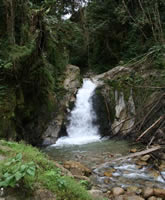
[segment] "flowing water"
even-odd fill
[[[67,130],[68,136],[66,137],[59,138],[54,146],[78,145],[99,141],[101,139],[100,138],[97,125],[93,124],[96,119],[96,115],[93,109],[92,102],[91,98],[97,85],[94,83],[89,79],[84,79],[82,88],[78,91],[76,98],[75,107],[72,111],[69,117],[70,122],[67,128]]]
[[[91,178],[93,183],[94,184],[103,189],[115,186],[120,186],[125,187],[135,185],[139,187],[141,186],[145,187],[146,185],[151,186],[164,187],[165,182],[159,174],[155,175],[152,166],[142,166],[140,169],[138,165],[136,165],[136,159],[128,159],[123,162],[113,162],[114,158],[122,156],[128,154],[130,150],[133,146],[127,141],[101,140],[99,135],[98,126],[94,122],[96,119],[96,115],[93,109],[92,102],[91,98],[94,93],[96,86],[97,85],[88,79],[84,79],[82,88],[78,91],[74,108],[69,115],[68,118],[70,122],[67,128],[68,137],[63,137],[58,139],[57,143],[45,149],[46,153],[58,161],[63,162],[67,160],[72,160],[80,162],[91,168],[93,170],[93,174]],[[110,171],[110,177],[105,176],[105,171]],[[162,172],[162,175],[165,175],[165,172]]]

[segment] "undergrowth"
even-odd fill
[[[55,167],[54,161],[48,159],[48,156],[43,153],[41,153],[38,149],[28,145],[23,144],[25,143],[7,142],[3,140],[0,140],[0,145],[1,149],[0,154],[6,158],[0,162],[0,187],[10,187],[24,189],[28,189],[28,192],[33,192],[39,188],[43,188],[47,189],[56,194],[58,200],[92,200],[92,198],[87,192],[85,188],[79,183],[78,183],[73,179],[69,177],[65,176],[61,176],[60,168]],[[12,181],[7,180],[12,178]]]

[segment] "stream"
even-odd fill
[[[129,159],[122,161],[112,161],[116,158],[126,155],[130,153],[130,149],[142,150],[143,146],[136,146],[127,141],[119,141],[104,139],[100,139],[99,130],[98,126],[95,122],[97,117],[93,108],[92,103],[91,97],[93,96],[95,89],[98,86],[89,79],[84,79],[82,88],[80,88],[77,94],[76,98],[75,107],[68,115],[69,125],[68,123],[67,130],[68,136],[62,137],[57,140],[56,144],[48,147],[44,150],[47,154],[57,161],[61,163],[70,160],[79,162],[83,164],[92,170],[92,174],[90,180],[93,186],[100,189],[105,193],[110,188],[118,186],[124,188],[133,187],[141,188],[147,186],[152,187],[165,188],[165,182],[163,178],[165,175],[165,169],[162,169],[161,174],[153,168],[152,162],[152,158],[149,158],[150,163],[146,160],[142,160],[142,158],[135,158]]]
[[[147,165],[140,164],[138,159],[129,159],[122,161],[112,161],[119,157],[129,154],[131,148],[143,148],[138,146],[133,145],[127,141],[103,140],[104,141],[95,142],[82,145],[75,145],[58,147],[54,146],[46,147],[45,151],[48,155],[57,161],[61,163],[70,160],[79,162],[83,164],[92,170],[92,176],[90,177],[92,184],[103,191],[105,191],[113,187],[119,186],[125,188],[129,187],[134,186],[142,188],[146,186],[151,187],[165,188],[165,182],[161,176],[157,171],[153,169],[153,167],[151,163]],[[165,171],[163,171],[161,175],[165,176]]]

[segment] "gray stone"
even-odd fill
[[[89,190],[89,194],[94,198],[99,198],[103,197],[103,192],[101,190],[97,190],[93,189],[91,190]]]
[[[68,109],[70,104],[73,104],[75,100],[75,96],[77,92],[77,91],[81,84],[80,81],[80,71],[79,67],[71,65],[67,65],[66,70],[64,75],[65,77],[63,83],[61,83],[64,88],[66,91],[64,95],[60,100],[60,106],[57,106],[57,110],[56,111],[55,116],[49,124],[45,132],[42,137],[43,141],[43,145],[45,146],[53,144],[55,144],[57,139],[62,135],[62,136],[67,134],[65,128],[65,124],[67,113],[67,109]],[[58,101],[57,104],[59,103]]]
[[[127,200],[143,200],[145,199],[141,197],[136,195],[130,195],[132,196],[128,196],[128,197],[124,199]]]
[[[116,187],[112,189],[112,192],[114,196],[118,196],[124,194],[124,189],[119,187]]]
[[[152,156],[149,155],[145,155],[141,157],[140,160],[143,161],[147,162],[150,158]]]
[[[97,81],[99,85],[103,85],[104,83],[104,81],[109,80],[113,80],[119,76],[120,74],[120,77],[123,73],[125,75],[130,73],[132,70],[133,69],[121,66],[118,66],[106,72],[93,77],[93,79]]]
[[[155,196],[164,198],[165,196],[165,189],[158,188],[154,188],[154,194]]]
[[[131,88],[127,88],[130,90],[130,94],[128,100],[126,101],[125,95],[129,96],[127,95],[129,94],[124,94],[124,92],[116,90],[115,93],[114,97],[110,98],[109,103],[113,107],[115,115],[114,117],[114,121],[112,123],[112,130],[113,134],[118,134],[116,133],[122,132],[122,134],[125,134],[129,132],[133,129],[135,122],[135,117],[136,113],[135,110],[135,106],[132,93],[132,89]],[[110,92],[110,88],[106,83],[107,80],[115,80],[123,75],[128,75],[133,70],[131,69],[126,67],[120,66],[118,66],[104,73],[93,77],[93,80],[97,80],[95,81],[99,84],[97,85],[103,86],[104,84],[104,89],[103,87],[102,92],[106,98],[107,99],[109,99],[109,96],[107,96]],[[115,99],[114,105],[111,104]],[[111,90],[113,89],[115,88],[111,88]],[[114,108],[115,106],[115,110]]]
[[[153,196],[154,193],[154,189],[149,187],[145,188],[144,188],[143,192],[143,196],[146,198],[151,197],[149,196]]]
[[[56,196],[51,192],[48,190],[44,189],[40,189],[34,192],[34,200],[49,200],[47,199],[52,200],[56,200]]]
[[[154,196],[152,196],[147,199],[148,200],[156,200],[158,199]]]

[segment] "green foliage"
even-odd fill
[[[46,125],[51,116],[51,113],[55,111],[56,107],[56,102],[55,98],[59,93],[61,98],[65,92],[62,87],[63,78],[63,74],[69,59],[67,47],[70,36],[70,24],[59,19],[63,12],[60,9],[60,1],[43,1],[33,0],[29,1],[20,0],[16,0],[13,7],[11,7],[7,4],[3,3],[0,7],[0,14],[1,18],[0,27],[1,27],[0,34],[1,37],[0,42],[0,85],[2,86],[0,89],[0,121],[1,127],[7,127],[6,124],[12,124],[12,132],[16,134],[18,140],[24,139],[29,142],[35,144],[40,140]],[[6,137],[10,131],[6,128],[2,128],[0,135]],[[7,20],[7,12],[12,13],[12,12],[16,15],[11,19]],[[11,43],[11,34],[13,39]],[[3,34],[3,32],[7,32],[7,34]],[[7,122],[3,121],[7,118]],[[12,33],[8,30],[13,30]]]
[[[121,61],[125,63],[141,54],[141,55],[149,53],[151,48],[154,46],[158,46],[164,44],[164,32],[165,28],[163,11],[165,7],[164,1],[153,0],[137,1],[129,0],[117,1],[111,0],[103,1],[91,0],[83,10],[79,10],[76,15],[71,18],[75,23],[73,25],[73,30],[75,30],[75,39],[73,39],[71,50],[71,62],[77,64],[83,68],[83,63],[98,73],[101,73],[106,71],[117,65]],[[160,68],[164,65],[164,61],[155,56],[155,64]]]
[[[3,164],[0,164],[0,176],[3,176],[3,180],[1,180],[0,184],[7,187],[9,186],[22,188],[28,188],[28,194],[32,188],[34,190],[41,187],[49,190],[56,194],[58,200],[92,200],[92,199],[87,192],[84,187],[83,187],[78,183],[70,177],[62,176],[61,175],[60,169],[56,168],[54,162],[48,159],[48,156],[38,151],[38,149],[33,147],[29,145],[25,145],[22,141],[22,143],[8,142],[0,140],[0,146],[4,150],[6,147],[7,154],[4,154],[12,159],[5,160]],[[13,155],[17,155],[14,158]],[[0,153],[1,156],[1,150]]]
[[[91,189],[91,185],[89,181],[85,180],[80,180],[79,183],[84,187],[89,190]]]
[[[22,158],[22,154],[20,153],[15,156],[15,157],[11,159],[7,162],[4,165],[4,169],[2,169],[3,174],[0,180],[0,187],[16,187],[16,184],[23,183],[25,177],[28,176],[34,177],[35,175],[36,168],[34,162],[24,163],[23,164]]]
[[[154,51],[154,54],[152,55],[153,63],[153,68],[160,69],[165,69],[165,57],[164,59],[165,51],[165,45],[158,45],[154,46],[150,49]]]

